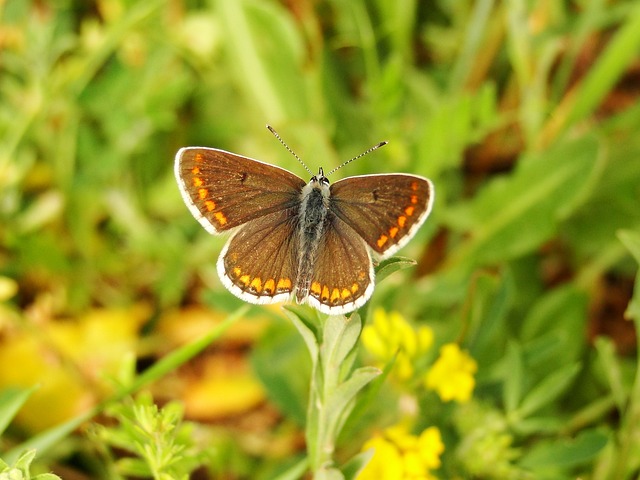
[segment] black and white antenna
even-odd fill
[[[265,125],[269,130],[280,142],[300,163],[313,177],[313,173],[307,166],[298,156],[283,140],[280,136],[275,130],[274,128],[269,125]]]
[[[362,153],[344,162],[336,167],[326,174],[327,177],[339,169],[352,162],[353,161],[358,159],[370,153],[387,144],[387,141],[383,141],[371,147]]]
[[[326,176],[327,177],[339,169],[356,160],[370,153],[387,144],[387,141],[383,141],[371,147],[362,153],[344,162],[330,171]],[[314,174],[301,159],[297,155],[284,141],[280,136],[275,130],[274,128],[269,125],[265,125],[269,130],[280,142],[300,163],[312,176]]]

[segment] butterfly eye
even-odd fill
[[[311,183],[318,183],[322,186],[329,186],[330,182],[329,182],[328,178],[323,175],[315,175],[311,177],[310,182]]]

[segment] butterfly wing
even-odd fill
[[[300,192],[305,183],[302,179],[281,168],[252,159],[221,150],[202,147],[186,147],[177,151],[175,163],[175,174],[184,200],[193,215],[209,233],[217,234],[273,212],[288,209],[300,203]]]
[[[326,314],[335,315],[348,313],[362,306],[372,295],[374,284],[374,272],[371,258],[365,243],[355,230],[330,212],[327,216],[318,248],[314,269],[310,280],[308,301],[313,307]]]
[[[296,229],[297,211],[294,207],[276,211],[258,218],[239,228],[223,249],[218,260],[217,267],[218,273],[224,284],[233,294],[245,301],[256,304],[272,303],[288,299],[296,284],[298,251]]]
[[[420,176],[404,174],[386,174],[348,177],[331,185],[330,210],[359,234],[372,250],[382,257],[388,257],[407,243],[430,213],[434,198],[434,187],[430,180]]]

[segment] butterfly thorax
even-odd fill
[[[300,303],[308,296],[311,281],[311,277],[316,259],[318,247],[328,213],[330,192],[328,179],[324,175],[321,167],[318,175],[314,175],[301,191],[301,204],[298,222],[299,255],[298,260],[298,278],[296,296]]]

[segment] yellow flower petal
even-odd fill
[[[440,455],[444,452],[444,445],[442,442],[440,432],[437,427],[429,427],[422,432],[418,439],[418,449],[420,457],[427,468],[432,470],[441,467]]]
[[[366,466],[357,477],[358,480],[403,480],[403,464],[401,455],[395,445],[379,436],[377,436],[366,442],[363,447],[363,451],[374,449],[374,455]]]
[[[450,343],[445,345],[441,348],[440,355],[427,374],[426,381],[427,388],[435,390],[443,401],[455,400],[462,403],[470,399],[475,383],[473,375],[477,370],[477,365],[474,359],[465,352],[462,352],[457,344]]]

